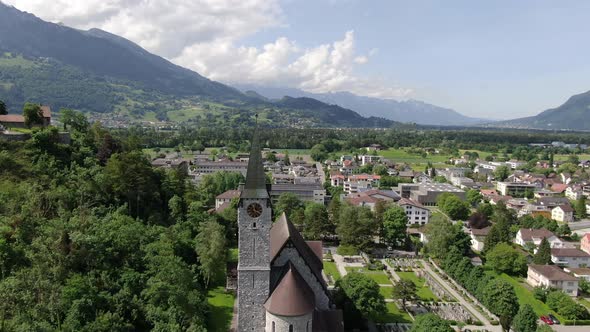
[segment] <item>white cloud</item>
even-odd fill
[[[300,88],[312,92],[349,91],[356,94],[386,98],[404,98],[411,94],[412,90],[392,86],[383,82],[360,77],[355,72],[356,66],[367,64],[378,49],[373,49],[366,55],[356,53],[354,35],[352,31],[347,32],[342,40],[302,50],[295,41],[282,37],[261,47],[242,46],[240,40],[266,28],[280,26],[284,20],[279,0],[86,0],[3,0],[18,8],[35,14],[46,20],[63,23],[73,27],[85,29],[97,27],[132,40],[148,50],[163,56],[178,64],[188,67],[212,79],[230,83],[244,83],[267,84]]]

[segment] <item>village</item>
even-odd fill
[[[489,158],[482,160],[469,153],[433,166],[430,162],[424,163],[424,171],[418,171],[416,166],[383,157],[382,147],[376,144],[366,147],[356,154],[340,154],[339,158],[315,161],[307,155],[283,153],[267,148],[263,150],[264,166],[268,180],[272,184],[270,194],[274,204],[282,204],[281,197],[290,196],[301,204],[312,203],[323,205],[329,211],[334,199],[347,205],[368,209],[376,216],[393,206],[403,209],[405,216],[405,233],[411,245],[388,242],[383,230],[373,230],[371,244],[360,250],[331,245],[339,236],[338,232],[319,236],[324,242],[324,277],[330,286],[351,271],[362,272],[376,281],[387,303],[388,314],[375,320],[376,326],[385,331],[408,331],[415,315],[424,312],[434,312],[465,330],[500,331],[500,318],[489,311],[479,298],[423,251],[428,244],[431,219],[442,219],[459,228],[469,242],[468,257],[470,264],[513,285],[520,302],[531,304],[541,324],[552,325],[559,331],[576,330],[571,326],[576,319],[576,325],[584,324],[584,320],[550,305],[546,298],[548,292],[559,291],[587,310],[590,306],[590,220],[586,218],[590,208],[585,199],[590,193],[589,160],[538,161],[534,167],[545,171],[537,174],[523,169],[527,162],[513,159],[502,161]],[[154,159],[151,164],[160,167],[182,167],[197,184],[204,175],[220,172],[236,172],[246,175],[249,154],[225,154],[221,147],[213,155],[208,151],[199,152],[191,159],[178,158],[178,153]],[[218,195],[211,213],[221,213],[241,196],[237,188]],[[417,293],[407,298],[392,295],[392,290],[402,280],[410,280],[416,285]],[[587,147],[554,142],[542,146],[586,149]],[[503,210],[511,219],[507,226],[493,216]],[[457,206],[445,206],[444,200],[450,196]],[[508,238],[504,240],[489,240],[490,235]],[[499,261],[493,255],[508,255]],[[305,229],[305,221],[297,227]]]

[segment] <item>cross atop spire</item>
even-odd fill
[[[244,190],[242,191],[241,198],[252,198],[256,199],[265,198],[269,198],[269,196],[266,184],[266,176],[262,161],[262,154],[259,140],[258,129],[258,114],[256,114],[256,123],[251,143],[251,147]]]

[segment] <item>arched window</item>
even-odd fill
[[[291,323],[289,326],[289,332],[293,332],[293,326]]]
[[[272,332],[275,332],[275,323],[276,322],[272,321]]]

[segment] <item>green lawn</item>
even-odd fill
[[[402,279],[410,280],[416,285],[417,289],[417,294],[420,299],[427,301],[438,301],[437,296],[425,285],[425,281],[423,278],[419,278],[414,272],[396,272]]]
[[[385,303],[388,311],[384,316],[378,317],[376,321],[379,323],[412,323],[412,319],[406,312],[399,309],[395,303]]]
[[[532,292],[525,286],[523,281],[521,281],[504,273],[497,276],[504,280],[513,285],[516,294],[518,298],[520,305],[529,304],[533,309],[537,315],[546,315],[550,313],[554,314],[556,316],[561,320],[563,319],[554,312],[544,303],[534,298]],[[488,273],[493,273],[495,272],[488,271]]]
[[[325,271],[326,275],[331,276],[332,280],[335,282],[341,278],[341,276],[339,272],[335,263],[333,262],[323,262],[324,266],[324,273]]]
[[[379,291],[382,296],[386,299],[391,299],[392,297],[392,293],[393,287],[380,287],[380,291]]]
[[[365,268],[346,267],[346,270],[350,272],[358,272],[364,274],[375,281],[379,284],[391,284],[391,282],[386,274],[382,271],[372,271]]]
[[[210,309],[210,311],[207,322],[207,331],[218,332],[224,332],[229,330],[233,314],[234,295],[230,293],[225,293],[225,287],[219,285],[219,287],[212,289],[208,292],[207,299]]]
[[[425,164],[429,161],[433,163],[443,163],[448,160],[450,156],[446,154],[429,154],[424,159],[421,155],[409,153],[406,148],[397,149],[389,148],[391,149],[381,151],[380,150],[378,154],[392,160],[396,162],[403,162],[411,164]]]

